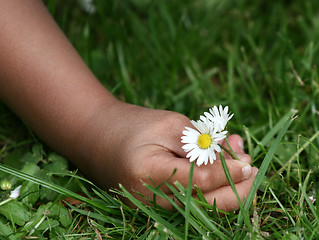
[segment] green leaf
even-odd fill
[[[284,240],[299,240],[300,238],[294,234],[290,233],[289,234],[285,234],[283,238],[281,239]]]
[[[67,169],[68,167],[68,165],[67,160],[60,156],[56,154],[50,154],[48,158],[48,159],[50,162],[50,163],[45,165],[43,169],[44,170],[48,172],[49,174],[52,173],[62,173],[67,174],[69,173]]]
[[[40,195],[40,199],[43,200],[52,201],[59,195],[56,192],[49,189],[43,188],[41,188]]]
[[[20,226],[21,226],[27,221],[30,219],[30,213],[28,209],[23,203],[16,200],[13,200],[1,206],[0,207],[0,214],[4,215],[7,219]]]
[[[58,203],[56,202],[52,204],[48,209],[49,211],[48,216],[54,218],[58,218],[60,210],[61,205]]]
[[[12,228],[10,224],[5,224],[7,223],[0,218],[0,236],[5,236],[7,240],[8,239],[15,239],[14,236],[9,236],[13,234],[13,232]]]
[[[53,203],[51,202],[46,203],[48,204],[42,205],[37,209],[36,216],[39,218],[43,216],[44,214],[48,215],[50,211],[51,214],[50,208],[51,210]]]
[[[43,231],[47,229],[51,229],[55,227],[59,226],[59,222],[57,220],[53,219],[47,218],[47,220],[45,220],[38,226],[37,230]]]
[[[60,205],[59,212],[59,220],[60,222],[64,227],[68,227],[72,222],[72,218],[70,214],[69,213],[69,212],[65,207]]]
[[[42,145],[37,144],[39,145],[34,145],[32,149],[32,153],[29,152],[24,155],[21,160],[22,162],[27,163],[32,163],[36,164],[40,162],[42,160],[43,156],[43,152]]]
[[[42,185],[44,187],[54,191],[60,194],[62,194],[73,198],[87,203],[91,205],[107,212],[110,213],[118,214],[119,213],[115,210],[96,201],[91,199],[86,198],[67,189],[51,182],[43,180],[13,168],[0,164],[0,171],[3,171],[13,175],[19,178],[21,178],[25,180],[30,181],[34,183]]]
[[[68,227],[71,224],[72,220],[68,210],[58,202],[54,203],[50,202],[46,204],[41,206],[40,206],[36,214],[39,217],[46,215],[51,218],[58,220],[64,227]]]
[[[7,165],[16,168],[20,168],[21,166],[21,159],[24,153],[19,149],[7,154],[5,157],[3,162]],[[1,178],[1,174],[0,176]]]
[[[29,162],[25,164],[21,170],[21,171],[25,173],[33,176],[37,176],[40,172],[41,171],[39,167],[34,163],[33,162]]]
[[[31,182],[24,181],[26,182],[23,182],[20,192],[20,196],[22,197],[22,202],[24,202],[29,204],[32,206],[35,204],[39,197],[39,187],[38,185]]]

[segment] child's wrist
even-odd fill
[[[118,109],[125,105],[129,105],[121,102],[113,97],[108,97],[102,105],[96,106],[94,111],[91,110],[87,121],[80,127],[75,135],[71,145],[69,156],[71,161],[72,161],[81,169],[86,171],[89,175],[93,175],[90,169],[96,169],[101,155],[105,155],[104,148],[111,148],[110,144],[109,144],[112,139],[111,135],[116,123],[120,121],[117,113],[119,113]],[[105,139],[105,132],[109,138],[110,139]]]

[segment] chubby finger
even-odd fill
[[[194,128],[191,123],[189,119],[185,116],[180,114],[175,113],[171,113],[173,116],[173,118],[166,119],[165,124],[165,126],[168,131],[162,131],[158,133],[158,141],[164,140],[161,142],[159,142],[159,145],[171,150],[173,152],[178,156],[184,158],[186,157],[187,153],[183,150],[182,146],[185,144],[181,142],[181,138],[185,129],[185,127],[189,127]],[[169,134],[166,133],[169,132]]]
[[[239,153],[244,153],[244,145],[243,140],[240,135],[234,134],[232,135],[230,135],[227,139],[230,145],[234,152]],[[220,142],[220,143],[228,149],[229,149],[225,140],[224,140]]]
[[[177,169],[176,173],[172,177],[168,182],[172,185],[175,181],[179,181],[183,186],[187,186],[189,178],[189,173],[191,164],[188,159],[184,158],[178,158],[169,153],[165,154],[161,153],[161,155],[155,155],[154,158],[156,158],[156,162],[149,161],[147,168],[147,175],[151,177],[154,181],[160,183],[167,180],[175,169]],[[194,169],[193,180],[193,184],[195,184],[204,192],[211,191],[215,189],[229,184],[223,169],[222,164],[220,160],[216,160],[213,164],[203,165],[199,167],[195,165]],[[241,161],[229,159],[226,159],[226,163],[231,176],[234,182],[237,183],[250,178],[252,172],[251,167],[248,163]]]
[[[229,185],[228,181],[225,174],[222,164],[221,160],[216,160],[213,165],[202,166],[200,167],[195,167],[194,171],[193,180],[193,184],[195,184],[204,192],[219,188],[223,186]],[[246,180],[250,178],[252,173],[252,168],[248,163],[241,161],[229,159],[226,159],[226,164],[232,179],[234,183],[237,183]]]
[[[240,161],[245,162],[249,164],[251,163],[251,158],[248,154],[242,153],[236,153],[236,154]]]
[[[214,201],[216,201],[217,208],[221,209],[225,211],[229,211],[234,210],[239,208],[239,204],[238,204],[236,196],[231,187],[232,186],[225,186],[212,191],[204,194],[204,195],[208,202],[212,205],[214,204]],[[240,182],[236,184],[235,185],[237,192],[242,202],[247,197],[254,181],[255,177],[258,172],[258,168],[252,168],[252,174],[250,178],[244,181]]]
[[[236,155],[240,161],[245,162],[249,164],[251,163],[251,158],[248,154],[240,152],[235,152]],[[234,158],[230,156],[227,152],[223,152],[225,160],[226,159],[234,159]],[[220,160],[220,154],[217,155],[217,160],[221,161]]]
[[[231,211],[239,208],[239,204],[238,204],[236,196],[231,187],[232,186],[224,186],[206,193],[202,191],[206,199],[209,204],[213,205],[216,200],[217,208],[226,211]],[[242,202],[248,195],[258,170],[257,168],[252,168],[252,174],[250,178],[239,183],[235,184],[236,189]],[[168,210],[172,210],[173,208],[172,204],[167,200],[163,198],[156,196],[156,203],[162,207]],[[167,196],[179,206],[183,206],[178,200],[174,194],[167,194]]]

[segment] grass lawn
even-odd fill
[[[132,209],[123,204],[116,195],[110,195],[96,187],[65,159],[57,154],[34,135],[27,125],[20,121],[4,104],[0,103],[0,226],[0,239],[234,239],[319,239],[319,201],[311,201],[318,197],[319,135],[319,82],[317,66],[319,62],[319,1],[304,0],[254,1],[179,0],[165,1],[138,0],[116,1],[95,0],[96,12],[89,14],[76,1],[46,0],[47,7],[72,43],[100,81],[116,96],[123,101],[147,107],[176,111],[194,119],[214,105],[227,105],[235,115],[228,125],[228,131],[243,136],[246,150],[251,156],[254,165],[260,169],[253,187],[258,193],[251,192],[240,210],[222,214],[213,206],[208,205],[198,189],[198,199],[190,198],[188,189],[176,184],[175,197],[187,207],[177,207],[172,213],[158,207],[146,206],[134,199],[124,188],[117,193],[127,197],[137,205],[139,209]],[[10,191],[21,184],[21,197],[8,201]],[[146,186],[156,194],[165,197],[161,191],[151,186]]]

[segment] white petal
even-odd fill
[[[215,148],[214,146],[215,151],[220,152],[221,152],[221,150],[220,146],[216,144]]]
[[[221,105],[219,105],[219,110],[220,114],[225,113],[227,115],[228,110],[228,106],[225,107],[223,111],[223,109]]]
[[[204,164],[207,165],[209,156],[209,150],[207,150],[203,152]]]
[[[226,135],[217,135],[219,136],[214,136],[214,141],[218,142],[226,138]]]
[[[216,155],[215,152],[211,152],[209,156],[210,162],[212,165],[216,159]]]
[[[214,106],[214,107],[210,109],[210,111],[213,117],[218,117],[219,115],[219,114],[218,110],[216,106]]]
[[[196,166],[201,166],[205,161],[205,157],[208,157],[206,156],[205,155],[204,150],[199,156],[196,163],[198,165]]]
[[[192,120],[191,119],[191,124],[199,131],[200,131],[198,127],[198,123],[196,121]]]
[[[182,150],[183,148],[185,152],[188,152],[192,150],[198,146],[194,144],[189,143],[191,144],[189,144],[183,145],[182,148]]]
[[[195,141],[193,140],[198,138],[196,136],[195,138],[193,137],[186,136],[182,138],[181,142],[184,143],[194,143]]]
[[[195,129],[187,127],[184,127],[187,129],[182,132],[184,135],[188,135],[197,133],[199,132],[195,130]]]
[[[15,199],[19,197],[20,195],[20,193],[21,185],[19,186],[12,191],[11,192],[9,197],[13,199]]]
[[[197,128],[200,133],[205,133],[209,130],[208,129],[207,125],[203,122],[199,120],[200,121],[194,122],[196,121],[191,121],[192,124]]]
[[[193,149],[192,151],[188,153],[186,157],[191,159],[188,160],[191,162],[198,158],[198,157],[200,154],[200,150],[198,149]]]
[[[208,119],[212,119],[214,117],[208,112],[204,112],[204,116]]]

